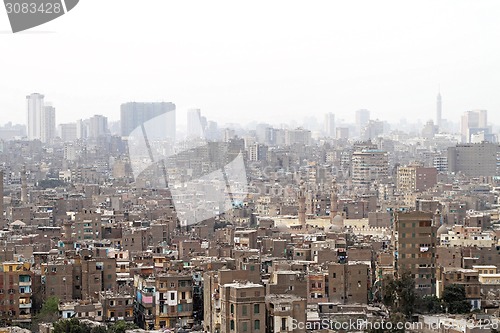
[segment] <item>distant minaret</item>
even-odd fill
[[[306,203],[305,205],[306,198],[305,194],[306,190],[303,179],[300,184],[299,199],[298,218],[299,222],[303,229],[304,227],[305,229],[306,221]]]
[[[337,215],[338,211],[338,203],[337,186],[336,181],[337,180],[333,179],[332,183],[330,199],[330,222],[333,222],[334,217]]]
[[[28,203],[28,198],[27,183],[26,168],[24,165],[21,172],[21,202],[25,204]]]
[[[443,129],[442,128],[442,100],[441,95],[439,90],[437,97],[436,120],[436,124],[439,130]]]
[[[4,183],[3,176],[4,174],[2,170],[0,170],[0,222],[4,221],[3,220],[4,206],[4,199],[3,195],[4,191]]]

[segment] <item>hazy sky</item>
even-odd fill
[[[11,34],[5,9],[0,8],[0,125],[10,121],[26,123],[25,96],[32,92],[41,92],[57,109],[57,123],[68,122],[102,113],[112,120],[119,120],[119,104],[129,101],[173,101],[181,112],[193,107],[200,108],[203,114],[220,122],[279,121],[294,119],[301,122],[304,117],[313,115],[322,121],[324,112],[332,112],[348,121],[353,121],[355,109],[366,108],[372,111],[372,118],[395,120],[403,117],[426,120],[434,117],[437,91],[440,84],[443,97],[443,117],[457,121],[461,112],[472,109],[488,109],[490,121],[500,123],[500,1],[300,1],[248,1],[81,0],[77,7],[62,17],[25,33]]]

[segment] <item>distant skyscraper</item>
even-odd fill
[[[188,138],[202,138],[203,136],[204,130],[202,122],[203,122],[203,116],[202,118],[200,109],[190,109],[187,113],[187,134]]]
[[[104,136],[108,133],[108,121],[107,117],[100,115],[95,115],[89,119],[89,135],[87,135],[91,138],[96,138]]]
[[[365,109],[359,109],[361,110],[357,110],[355,115],[356,125],[358,129],[359,133],[361,133],[365,126],[369,123],[370,119],[370,111]]]
[[[27,129],[28,139],[31,140],[41,139],[41,125],[42,111],[44,108],[44,95],[37,93],[33,93],[33,94],[26,96],[27,104]]]
[[[497,144],[486,142],[482,143],[474,144],[461,144],[448,148],[447,160],[448,164],[448,171],[456,173],[460,172],[470,177],[490,177],[498,175],[497,164],[497,157],[500,153],[500,146]]]
[[[43,143],[47,143],[54,139],[56,135],[56,122],[55,107],[46,105],[42,110],[41,119],[41,140]]]
[[[463,114],[461,120],[461,129],[462,141],[465,143],[471,143],[471,135],[480,133],[480,132],[484,133],[486,137],[490,134],[490,129],[487,124],[487,110],[477,110],[473,111],[468,111]]]
[[[335,127],[335,115],[332,113],[327,113],[325,116],[325,125],[324,123],[325,129],[325,133],[327,137],[329,137],[333,138],[336,136]]]
[[[164,138],[166,137],[175,141],[175,132],[176,128],[175,119],[175,114],[176,108],[175,104],[168,102],[145,103],[131,102],[121,105],[121,136],[129,136],[130,134],[135,128],[152,119],[168,113],[172,116],[164,118],[169,120],[167,124],[158,124],[158,133],[150,132],[147,135],[152,138],[157,137]]]
[[[442,100],[440,92],[439,92],[437,96],[436,115],[436,124],[439,130],[443,129],[442,128]]]

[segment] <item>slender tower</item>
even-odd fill
[[[299,199],[298,218],[299,222],[303,229],[304,227],[305,229],[306,221],[306,203],[305,205],[306,198],[305,194],[306,190],[305,185],[303,179],[300,184]]]
[[[0,222],[4,221],[3,220],[4,208],[4,195],[3,197],[4,189],[4,179],[3,174],[4,176],[3,170],[0,170]]]
[[[28,202],[27,180],[26,172],[26,168],[24,165],[21,172],[21,201],[23,204],[27,204]]]
[[[436,124],[439,130],[441,130],[442,124],[442,100],[441,95],[439,90],[437,97],[436,114]]]
[[[338,203],[337,186],[335,178],[334,178],[332,182],[330,198],[330,222],[333,223],[333,218],[337,215],[338,211]]]

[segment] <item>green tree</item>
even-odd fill
[[[135,324],[123,321],[119,321],[115,323],[108,328],[107,333],[125,333],[126,330],[130,330],[139,328]]]
[[[423,296],[425,297],[417,298],[415,309],[420,313],[427,314],[434,314],[443,313],[444,310],[443,303],[438,297],[434,296]]]
[[[444,307],[446,308],[448,313],[455,314],[464,314],[470,312],[471,308],[471,304],[466,298],[465,286],[456,284],[452,284],[445,287],[443,293],[442,299]]]
[[[36,315],[35,320],[37,323],[42,322],[52,322],[58,319],[59,317],[59,311],[58,307],[59,303],[59,299],[57,297],[53,296],[47,299],[43,304],[41,309],[40,312]]]
[[[394,313],[401,312],[408,319],[411,317],[415,308],[416,298],[417,300],[415,289],[415,281],[409,272],[404,272],[398,280],[388,276],[384,281],[383,286],[383,303]]]
[[[92,327],[89,325],[82,323],[77,319],[75,318],[71,318],[73,319],[66,320],[62,320],[54,323],[54,329],[53,333],[92,333]]]

